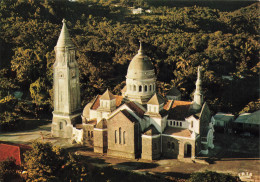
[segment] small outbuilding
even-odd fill
[[[238,116],[238,118],[234,121],[233,126],[233,131],[239,133],[247,135],[254,135],[258,136],[259,135],[260,123],[260,110],[257,111],[253,113],[244,113]]]
[[[235,117],[234,116],[233,114],[227,113],[218,112],[212,119],[214,123],[214,127],[215,131],[227,132],[229,127],[231,123],[232,122],[233,122]]]

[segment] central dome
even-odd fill
[[[141,78],[148,77],[153,75],[154,77],[154,68],[150,60],[143,52],[142,48],[142,44],[140,42],[140,47],[138,51],[138,54],[135,55],[129,65],[127,73],[127,78],[134,78],[136,79]]]
[[[126,79],[126,91],[123,95],[129,100],[138,102],[141,104],[146,104],[155,92],[156,88],[156,78],[153,65],[152,64],[149,58],[143,53],[141,41],[140,43],[140,48],[138,52],[134,57],[130,63],[128,69]]]
[[[128,68],[128,72],[132,70],[140,71],[153,70],[153,66],[150,61],[148,57],[145,54],[141,53],[137,53],[139,54],[135,55],[130,64]]]

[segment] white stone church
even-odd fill
[[[150,160],[162,158],[194,158],[200,154],[207,154],[210,148],[214,148],[213,141],[213,136],[214,130],[209,108],[203,100],[201,73],[201,67],[198,68],[198,72],[196,84],[196,88],[193,101],[181,101],[181,94],[179,90],[173,87],[168,93],[165,98],[156,92],[156,77],[153,66],[149,58],[145,54],[141,43],[137,54],[133,58],[129,65],[126,76],[126,85],[122,91],[122,95],[114,95],[107,89],[103,95],[98,95],[84,107],[83,112],[81,109],[79,78],[79,72],[78,65],[75,59],[75,54],[76,48],[70,37],[65,21],[63,21],[63,26],[55,49],[56,55],[56,61],[54,65],[54,106],[52,126],[52,136],[59,137],[69,138],[73,141],[85,145],[93,146],[94,152],[105,153],[109,155],[130,158],[140,158]]]

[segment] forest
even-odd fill
[[[36,117],[51,117],[53,92],[53,73],[52,66],[55,60],[54,48],[57,42],[62,25],[62,19],[65,18],[73,41],[77,48],[76,58],[79,65],[82,107],[96,95],[101,94],[108,88],[115,94],[119,94],[125,83],[125,77],[129,63],[138,50],[140,38],[144,43],[143,47],[146,54],[150,57],[155,69],[157,77],[157,91],[163,95],[173,86],[179,89],[182,93],[182,100],[191,100],[195,88],[196,74],[198,65],[203,66],[203,88],[205,100],[209,105],[213,113],[221,111],[236,114],[255,111],[260,109],[259,91],[259,2],[252,2],[232,10],[228,10],[210,6],[189,3],[186,7],[171,3],[167,6],[151,0],[80,0],[76,1],[62,0],[58,1],[52,0],[1,0],[0,5],[0,123],[7,128],[14,128],[16,121],[23,116],[30,115]],[[144,13],[135,15],[129,10],[130,6],[141,7],[145,10],[151,9],[151,13]],[[14,97],[17,92],[22,93],[21,98]]]

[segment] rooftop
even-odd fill
[[[188,129],[178,128],[171,127],[167,127],[164,131],[163,134],[171,135],[173,136],[188,137],[190,138],[192,133],[193,132]]]
[[[151,125],[144,131],[144,135],[153,136],[151,135],[156,135],[160,134],[158,130],[153,126],[155,125]]]
[[[260,123],[260,110],[257,111],[253,113],[244,113],[240,115],[239,116],[234,122],[239,123],[254,124],[255,124],[259,125]]]
[[[147,104],[156,105],[160,105],[164,103],[165,102],[164,99],[160,94],[157,93],[156,92],[148,102]]]
[[[190,112],[189,112],[191,104],[192,104],[192,102],[186,101],[176,101],[176,99],[172,105],[171,109],[169,111],[169,115],[168,119],[185,120],[186,117],[190,116]]]

